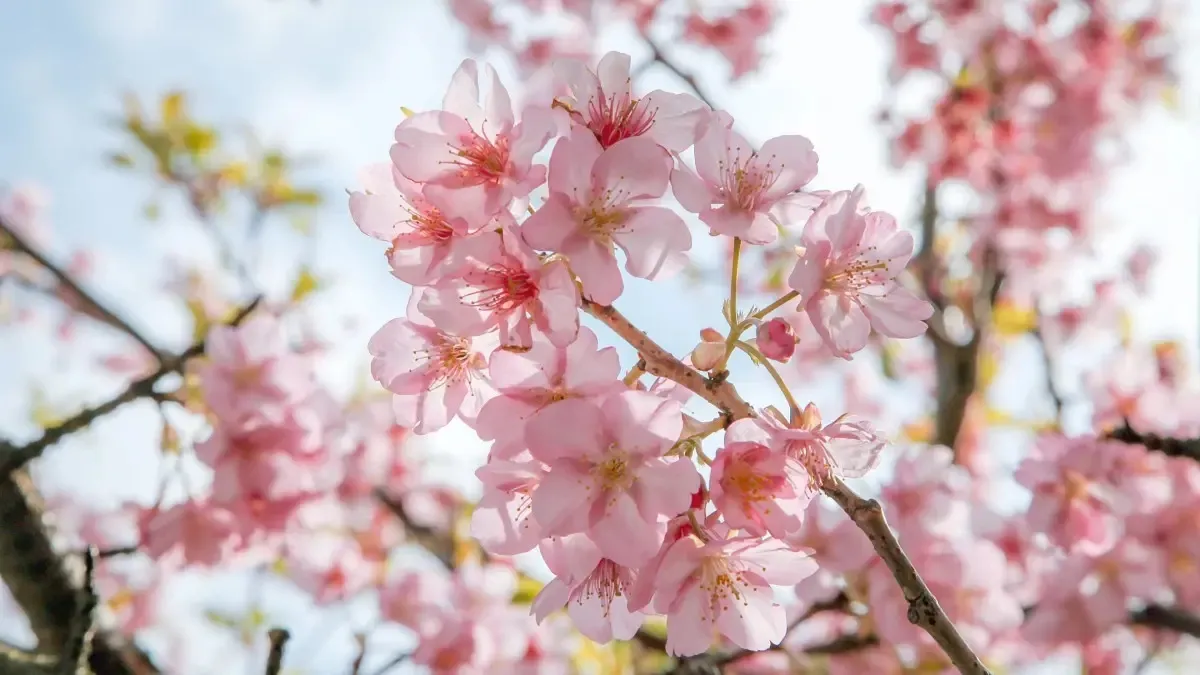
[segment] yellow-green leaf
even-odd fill
[[[186,306],[192,318],[193,324],[192,338],[194,342],[198,342],[206,337],[211,326],[211,322],[203,305],[199,300],[193,298],[187,300]]]
[[[236,187],[242,187],[246,185],[248,174],[248,167],[246,163],[241,161],[236,161],[222,167],[218,173],[220,179]]]
[[[111,165],[121,168],[129,168],[134,166],[134,159],[126,153],[119,152],[109,154],[108,160]]]
[[[543,584],[535,579],[522,575],[518,582],[516,590],[511,601],[514,604],[530,604],[536,595],[541,591]]]
[[[40,428],[44,429],[56,426],[64,420],[64,416],[59,412],[54,409],[47,399],[43,391],[39,388],[35,388],[32,394],[32,399],[30,411],[30,418],[32,422]]]
[[[164,418],[160,441],[160,446],[163,453],[168,454],[179,454],[181,447],[180,437],[177,430]]]
[[[235,619],[226,614],[213,610],[205,610],[204,615],[205,619],[215,625],[224,628],[233,629],[239,627],[239,622]]]
[[[1026,334],[1037,327],[1037,312],[1031,308],[1019,306],[1012,303],[998,303],[993,312],[993,324],[998,334],[1005,336],[1013,336]]]
[[[199,157],[203,156],[212,151],[217,146],[217,135],[214,129],[193,125],[189,125],[184,131],[182,140],[184,149],[194,156]]]
[[[161,210],[159,204],[155,202],[148,202],[143,207],[143,214],[146,219],[150,221],[157,221],[161,215]]]
[[[304,206],[319,206],[322,202],[322,196],[317,190],[298,190],[290,189],[286,192],[286,196],[283,201],[286,203]]]
[[[177,123],[183,119],[185,101],[183,92],[177,91],[173,91],[165,95],[161,103],[161,113],[163,126],[169,127]]]
[[[292,302],[301,302],[309,295],[321,289],[322,285],[322,281],[315,276],[308,267],[302,267],[298,276],[293,286],[291,297]]]
[[[410,118],[415,115],[414,111],[406,107],[401,106],[401,111],[406,118]]]

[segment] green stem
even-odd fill
[[[789,406],[791,417],[799,416],[801,410],[794,397],[778,370],[765,357],[760,360],[760,364],[767,370],[784,396]],[[751,345],[739,341],[736,345],[751,355],[755,352],[755,348]]]
[[[772,312],[800,295],[798,291],[790,291],[763,309],[752,315],[753,319],[763,319]]]

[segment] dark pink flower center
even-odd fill
[[[607,559],[602,559],[596,567],[571,594],[570,600],[577,603],[581,604],[594,598],[599,598],[603,611],[603,616],[607,618],[610,614],[611,605],[614,600],[625,595],[628,586],[632,581],[626,569]]]
[[[452,162],[459,167],[458,176],[465,184],[472,185],[484,183],[497,184],[508,171],[510,160],[510,152],[508,139],[502,135],[494,141],[474,132],[459,137],[459,146],[452,149],[456,159]]]
[[[417,358],[427,362],[432,376],[430,389],[450,383],[469,380],[473,373],[473,353],[468,339],[441,333],[430,345],[428,349],[416,351]]]
[[[523,307],[527,303],[537,298],[539,289],[532,275],[522,267],[496,264],[482,270],[471,279],[478,289],[463,295],[463,301],[468,305],[495,312],[508,313]]]
[[[607,148],[622,140],[644,134],[653,126],[656,112],[637,99],[625,94],[619,98],[614,94],[606,97],[599,88],[596,93],[589,101],[585,122],[603,148]]]

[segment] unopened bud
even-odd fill
[[[691,354],[691,361],[693,366],[702,371],[709,371],[717,365],[725,354],[725,339],[720,333],[711,328],[704,328],[700,333],[702,341],[695,347]]]
[[[781,362],[786,362],[792,357],[796,350],[797,338],[790,324],[781,317],[777,317],[759,325],[756,337],[756,343],[759,350],[766,358]]]

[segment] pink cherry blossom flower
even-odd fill
[[[480,335],[499,328],[501,348],[520,350],[532,348],[532,326],[536,325],[556,345],[570,345],[579,330],[579,291],[565,260],[553,259],[544,262],[522,240],[515,228],[511,227],[499,233],[480,234],[472,254],[459,273],[445,277],[422,295],[417,308],[440,328],[456,335]]]
[[[332,488],[341,480],[341,474],[332,462],[326,445],[325,422],[316,410],[300,407],[290,407],[281,409],[264,408],[259,416],[240,426],[217,423],[210,437],[196,445],[196,457],[214,469],[213,500],[227,506],[252,494],[271,501],[316,494]]]
[[[1014,478],[1033,493],[1033,500],[1026,516],[1034,530],[1046,533],[1054,543],[1068,552],[1094,556],[1104,553],[1116,544],[1121,532],[1120,517],[1125,506],[1120,494],[1108,481],[1115,456],[1107,452],[1104,444],[1088,438],[1072,439],[1057,435],[1046,435],[1038,438],[1031,453],[1017,468]]]
[[[387,258],[394,276],[411,285],[426,285],[457,269],[463,263],[464,247],[471,233],[488,225],[488,220],[470,222],[457,211],[455,193],[431,187],[423,192],[421,186],[405,177],[392,164],[379,164],[366,168],[360,178],[365,191],[350,193],[349,208],[354,222],[364,234],[388,243]]]
[[[540,624],[551,613],[564,607],[580,632],[597,643],[606,644],[614,639],[625,640],[632,638],[641,626],[645,616],[640,612],[631,612],[628,608],[628,595],[636,580],[635,571],[604,557],[597,546],[582,533],[546,540],[540,547],[546,564],[556,576],[544,587],[533,602],[532,611]]]
[[[751,244],[770,244],[776,241],[780,225],[770,213],[776,206],[815,177],[818,161],[811,142],[801,135],[783,136],[770,139],[757,152],[737,131],[713,123],[695,145],[696,174],[682,163],[672,171],[671,183],[674,194],[685,210],[697,214],[713,233],[740,238]]]
[[[521,233],[532,247],[562,253],[568,257],[572,269],[582,282],[584,294],[599,304],[612,304],[624,288],[613,245],[620,247],[626,255],[626,270],[633,276],[649,279],[661,278],[681,268],[685,252],[691,248],[691,236],[684,221],[668,208],[647,204],[664,194],[670,174],[669,154],[649,138],[635,137],[606,149],[587,130],[577,130],[557,143],[550,159],[549,198],[525,223]]]
[[[736,421],[726,431],[726,443],[739,442],[761,443],[785,454],[804,468],[809,475],[810,487],[815,490],[833,480],[862,477],[877,465],[885,442],[879,438],[871,425],[848,414],[823,427],[819,411],[811,402],[799,418],[788,423],[778,411],[770,409],[760,416]]]
[[[730,527],[742,529],[758,537],[767,533],[781,540],[801,526],[801,516],[812,497],[812,492],[808,490],[808,477],[800,466],[785,454],[762,444],[750,442],[729,442],[717,452],[712,464],[710,481],[712,501]]]
[[[563,536],[584,531],[599,547],[604,556],[627,567],[637,567],[652,557],[661,540],[657,519],[662,516],[672,517],[686,510],[701,480],[692,462],[684,458],[663,456],[676,444],[684,425],[679,403],[641,391],[626,391],[608,396],[599,405],[583,399],[569,399],[532,421],[526,429],[531,452],[550,467],[533,498],[533,515],[542,526],[544,536]]]
[[[488,219],[507,207],[512,199],[526,196],[546,180],[546,167],[532,164],[534,155],[541,150],[554,134],[554,124],[549,111],[529,108],[520,122],[516,122],[508,92],[491,66],[483,68],[490,92],[481,105],[477,63],[467,58],[454,75],[443,102],[443,110],[421,113],[408,118],[397,127],[390,157],[401,173],[414,182],[453,189],[453,200],[470,206],[462,209]]]
[[[193,566],[212,567],[227,561],[240,543],[234,514],[228,510],[200,501],[193,500],[176,504],[166,509],[152,508],[143,512],[139,518],[139,528],[141,532],[141,545],[139,549],[151,558],[174,569],[184,565]]]
[[[458,415],[470,420],[477,414],[487,394],[484,382],[486,365],[485,354],[478,350],[478,339],[450,335],[430,325],[404,319],[392,319],[373,335],[368,345],[372,357],[371,370],[373,378],[394,394],[393,401],[398,423],[413,430],[417,434],[427,434],[442,428]]]
[[[568,110],[573,121],[591,131],[601,146],[606,149],[625,139],[642,136],[649,138],[673,153],[683,152],[695,142],[699,126],[710,112],[707,106],[692,95],[654,90],[640,99],[633,96],[630,72],[631,56],[618,52],[607,52],[593,72],[582,60],[561,60],[555,63],[555,70],[570,88],[573,98],[561,97],[555,102]]]
[[[488,463],[476,470],[475,474],[483,486],[483,494],[471,517],[471,534],[485,550],[494,555],[516,555],[530,551],[538,545],[543,532],[532,514],[532,496],[548,470],[544,464],[525,455],[511,460],[490,459]]]
[[[786,363],[796,351],[797,341],[796,336],[790,324],[781,317],[776,317],[759,325],[756,334],[756,345],[761,353],[767,358],[777,361]]]
[[[263,404],[285,405],[303,399],[314,389],[311,361],[289,350],[281,325],[273,315],[256,314],[237,327],[219,325],[210,330],[205,347],[206,359],[196,369],[205,403],[213,413],[224,419],[234,419],[257,413]]]
[[[654,577],[654,606],[667,616],[668,625],[666,650],[672,655],[689,656],[702,653],[709,649],[716,633],[722,635],[744,650],[761,651],[781,642],[787,631],[786,611],[776,602],[771,585],[795,585],[816,571],[818,566],[806,553],[790,550],[778,542],[748,537],[714,538],[707,542],[694,535],[687,535],[670,544]],[[635,604],[631,609],[642,609]]]
[[[894,218],[883,212],[860,213],[859,204],[863,191],[860,185],[852,192],[835,192],[815,211],[806,224],[801,239],[804,250],[788,281],[788,285],[799,294],[801,308],[806,309],[818,333],[836,354],[848,360],[851,354],[865,347],[871,329],[892,338],[910,338],[923,334],[927,327],[924,323],[933,313],[933,306],[895,281],[913,254],[912,234],[899,228]]]
[[[532,349],[524,354],[498,350],[491,355],[488,368],[491,384],[498,394],[484,405],[474,423],[474,427],[481,439],[494,441],[490,457],[502,459],[508,458],[526,449],[526,426],[531,419],[572,398],[596,398],[622,390],[619,357],[614,347],[599,348],[597,335],[588,328],[581,327],[575,340],[564,347],[556,347],[535,332]]]

